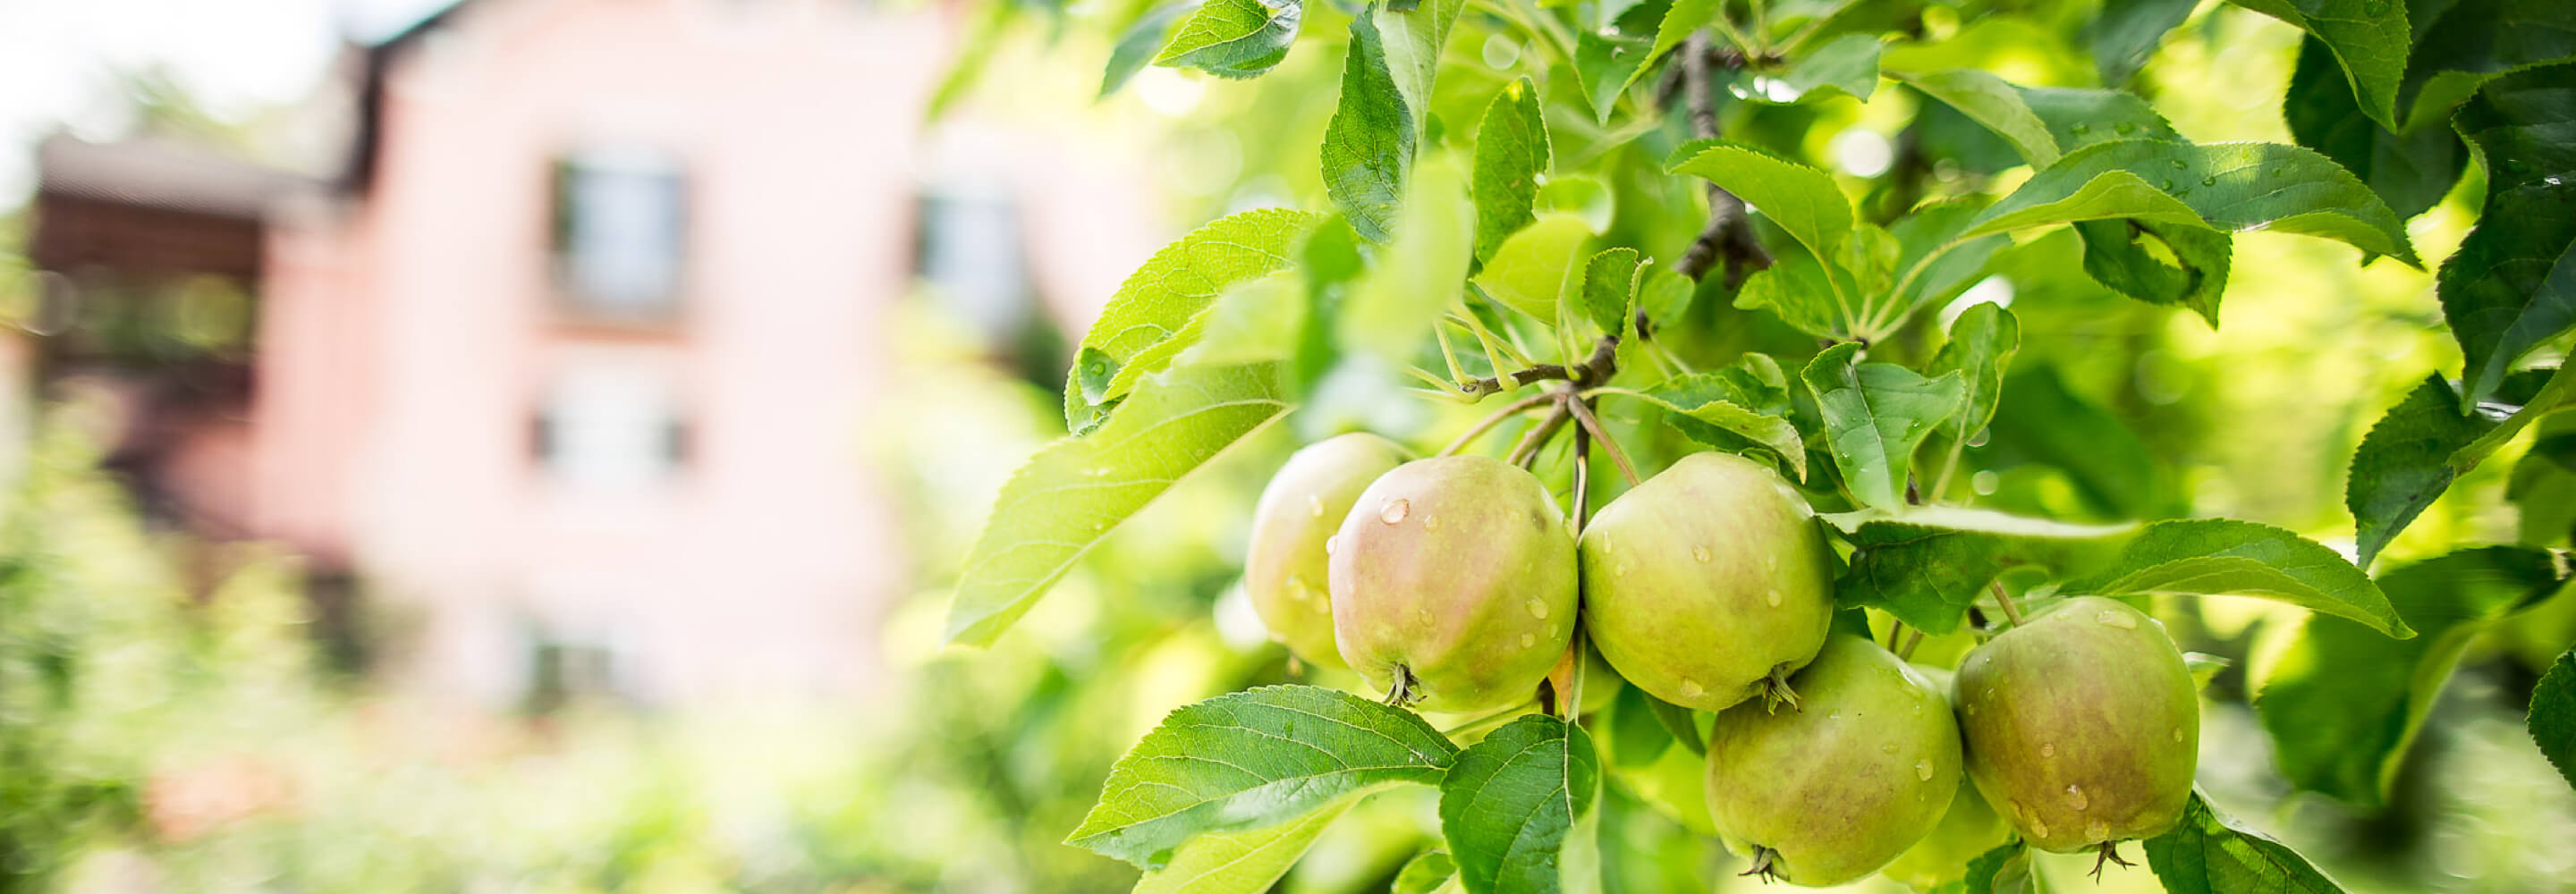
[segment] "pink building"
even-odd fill
[[[605,689],[648,702],[854,690],[876,674],[876,626],[890,599],[909,592],[897,520],[857,450],[874,392],[889,385],[886,332],[891,305],[923,281],[1003,342],[1017,327],[1046,324],[1035,297],[1095,305],[1157,240],[1140,215],[1051,227],[1049,209],[1073,207],[1044,157],[926,158],[921,107],[948,60],[955,25],[938,12],[893,12],[853,0],[467,0],[378,45],[353,51],[337,91],[352,136],[345,169],[287,189],[236,171],[178,177],[183,191],[243,180],[210,207],[169,209],[168,190],[130,189],[133,147],[55,142],[42,161],[36,259],[72,293],[146,266],[111,249],[142,243],[68,201],[256,232],[257,256],[165,263],[143,279],[210,272],[237,278],[255,298],[256,337],[237,362],[243,384],[130,441],[152,445],[134,464],[186,525],[218,534],[281,540],[348,579],[399,632],[385,670],[416,688],[499,705],[560,690]],[[53,249],[86,227],[108,227],[105,255]],[[1089,252],[1026,242],[1040,232],[1070,232]],[[1041,133],[1001,141],[1046,151]]]

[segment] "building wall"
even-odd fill
[[[874,674],[876,620],[905,584],[894,521],[859,455],[856,430],[887,378],[885,331],[890,305],[909,288],[919,110],[947,56],[952,26],[935,15],[895,14],[839,0],[483,0],[406,54],[389,73],[381,164],[369,193],[286,209],[270,242],[252,464],[261,527],[320,556],[346,556],[413,648],[396,667],[416,687],[498,705],[524,693],[533,634],[608,650],[617,688],[648,701],[855,690]],[[690,181],[684,312],[669,326],[603,325],[562,313],[550,266],[551,167],[566,152],[597,145],[652,147],[678,157]],[[556,390],[586,381],[663,382],[689,430],[678,474],[646,486],[586,486],[562,480],[536,460],[536,420]]]

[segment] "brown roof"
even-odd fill
[[[39,193],[71,196],[121,204],[256,220],[264,215],[271,201],[311,183],[308,179],[265,167],[204,148],[167,140],[147,138],[113,143],[91,143],[61,133],[44,139],[36,150]]]

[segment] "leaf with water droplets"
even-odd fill
[[[1099,802],[1066,842],[1149,868],[1171,861],[1177,847],[1201,834],[1262,828],[1300,817],[1341,798],[1394,783],[1439,784],[1459,751],[1414,713],[1318,686],[1282,685],[1224,695],[1177,709],[1113,766]]]
[[[1143,377],[1161,371],[1205,332],[1207,314],[1226,287],[1264,276],[1288,266],[1290,245],[1319,219],[1314,214],[1288,209],[1262,209],[1215,220],[1160,249],[1121,284],[1083,338],[1065,390],[1065,406],[1069,429],[1080,434],[1098,426]]]
[[[2349,561],[2331,549],[2283,529],[2245,521],[2212,518],[2161,521],[2148,525],[2123,545],[2120,555],[2107,569],[2068,584],[2065,592],[2114,596],[2144,594],[2252,596],[2290,603],[2313,611],[2354,620],[2388,636],[2402,638],[2415,635],[2375,583]]]
[[[2344,242],[2369,253],[2393,256],[2411,265],[2422,266],[2399,220],[2369,188],[2328,158],[2303,147],[2263,143],[2191,144],[2166,140],[2134,139],[2098,143],[2071,151],[1985,211],[1967,234],[1971,236],[2087,220],[2129,218],[2230,232],[2264,230],[2310,235]]]
[[[1846,341],[1818,353],[1801,375],[1814,394],[1826,431],[1827,443],[1849,491],[1864,505],[1892,511],[1902,506],[1915,447],[1962,408],[1967,394],[1963,376],[1955,370],[1929,379],[1894,364],[1856,362],[1861,346]]]

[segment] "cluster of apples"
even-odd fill
[[[1707,743],[1706,798],[1721,838],[1765,875],[1807,886],[1840,885],[1879,871],[1918,885],[1956,876],[1970,857],[2018,835],[2041,850],[2113,852],[2116,842],[2160,834],[2178,822],[2191,788],[2198,738],[2197,687],[2160,622],[2119,601],[2096,597],[2061,598],[1970,651],[1954,670],[1913,666],[1867,638],[1832,633],[1834,555],[1808,503],[1769,466],[1723,452],[1692,453],[1611,502],[1576,536],[1547,487],[1527,470],[1486,456],[1418,458],[1380,436],[1355,432],[1299,450],[1266,487],[1256,510],[1244,585],[1273,635],[1307,663],[1354,669],[1396,703],[1442,713],[1492,712],[1527,703],[1568,651],[1577,619],[1616,676],[1663,701],[1716,715]]]

